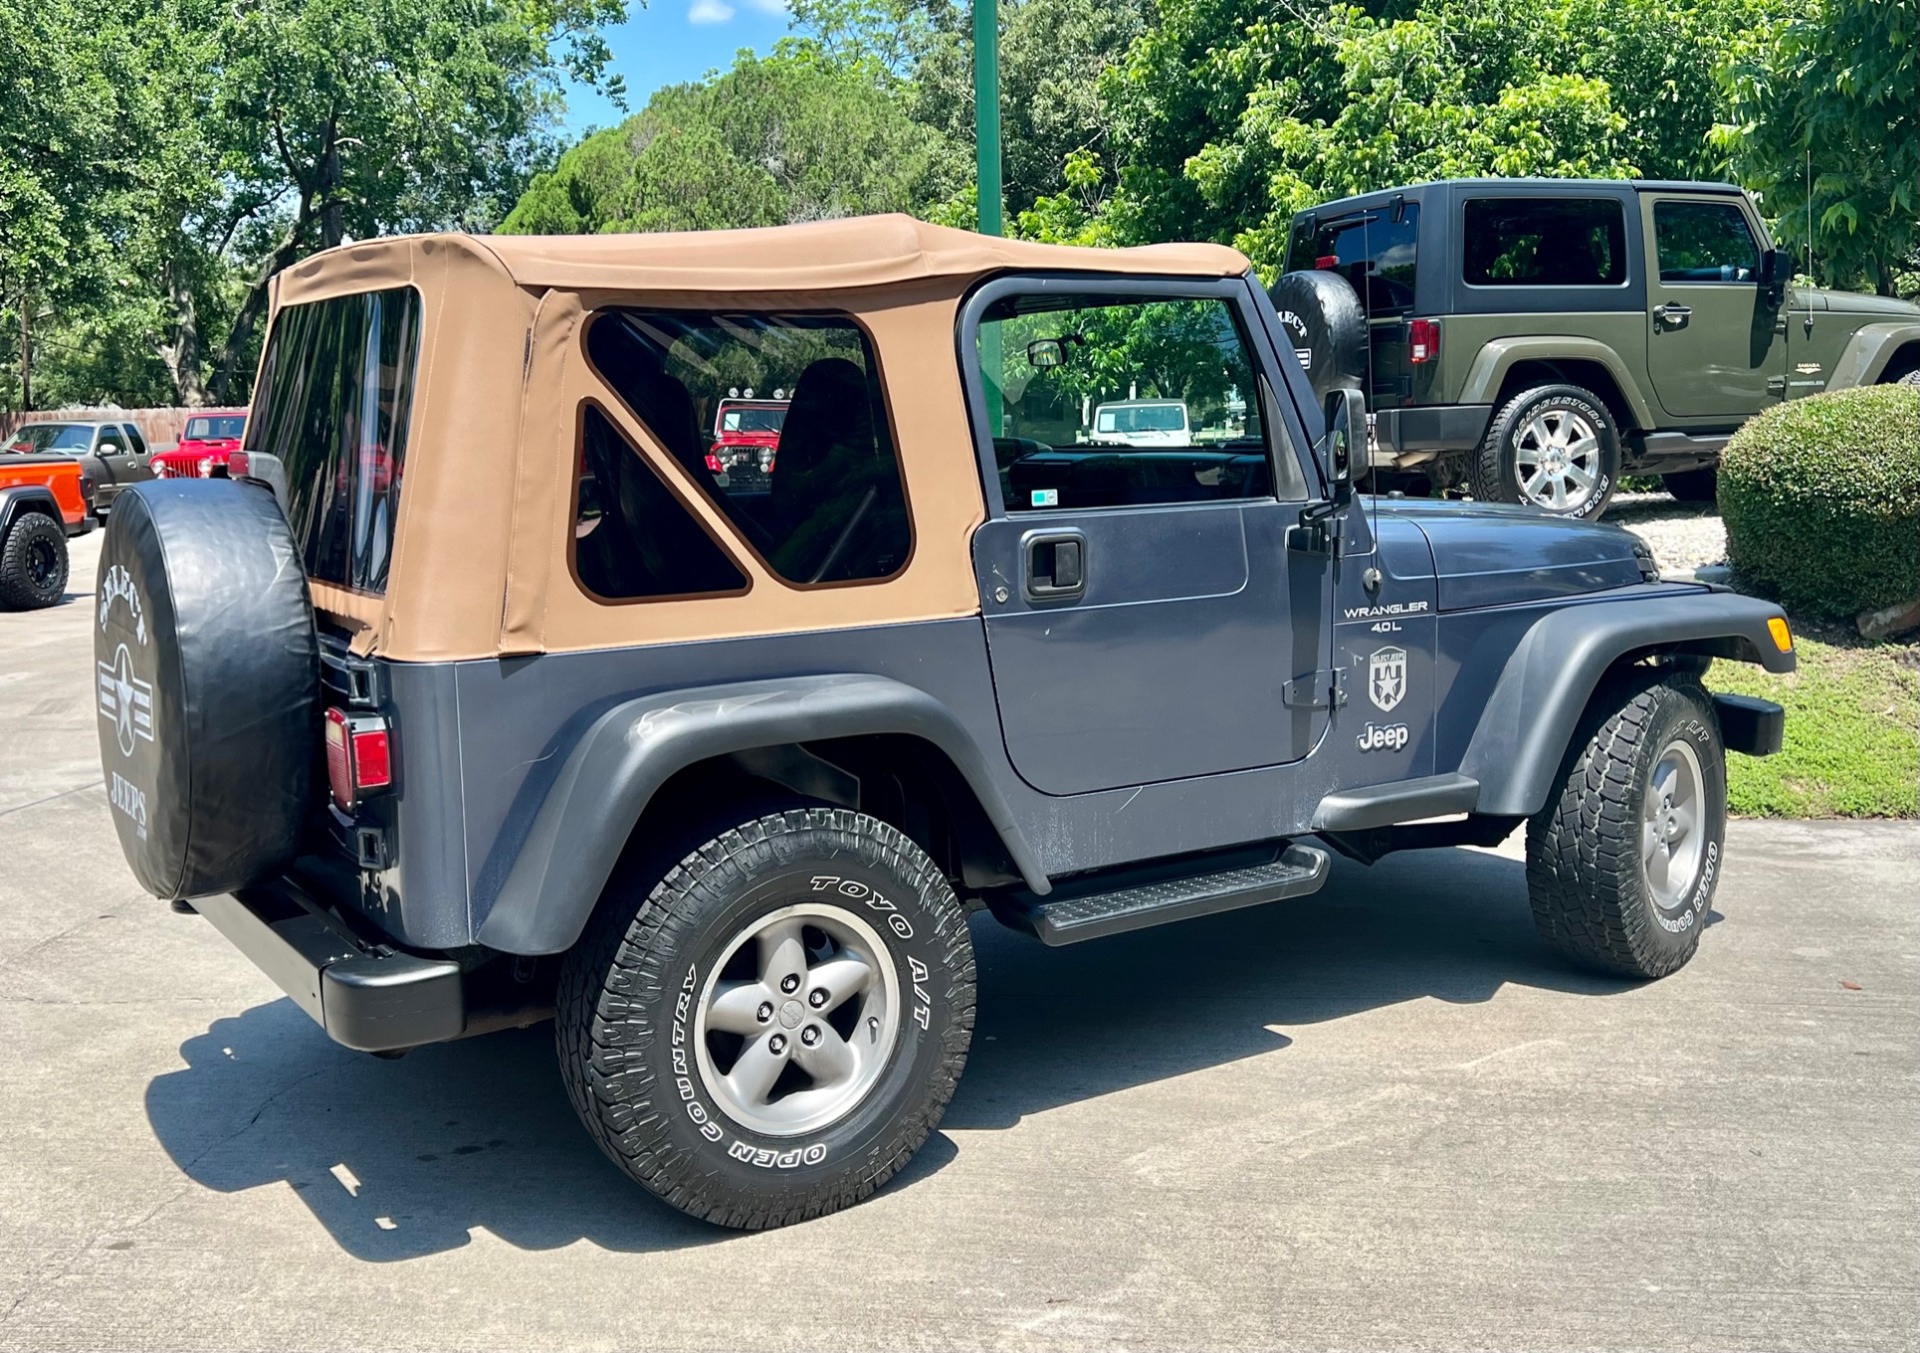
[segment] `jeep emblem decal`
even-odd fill
[[[1369,658],[1369,673],[1368,694],[1373,704],[1383,713],[1392,711],[1403,700],[1406,690],[1407,665],[1405,649],[1397,647],[1386,647],[1374,651]]]

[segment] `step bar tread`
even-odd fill
[[[1047,944],[1055,946],[1314,893],[1324,884],[1330,862],[1327,851],[1294,843],[1272,862],[1138,885],[1076,898],[1028,901],[1017,913],[1019,923]]]

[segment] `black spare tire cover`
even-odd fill
[[[99,563],[95,632],[97,728],[113,819],[125,855],[141,885],[162,899],[194,898],[233,890],[273,875],[293,859],[314,795],[319,723],[318,649],[307,584],[288,526],[269,492],[235,481],[184,479],[139,483],[115,499]]]
[[[1364,389],[1368,337],[1366,318],[1357,293],[1345,279],[1327,270],[1300,271],[1283,274],[1268,291],[1281,323],[1317,397],[1322,400],[1335,388]]]

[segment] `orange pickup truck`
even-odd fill
[[[87,507],[90,491],[80,461],[71,457],[0,453],[0,611],[36,609],[56,604],[64,597],[69,569],[66,537],[90,530],[94,521]]]

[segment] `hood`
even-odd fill
[[[1414,525],[1426,538],[1434,560],[1437,582],[1437,610],[1444,612],[1567,597],[1655,580],[1657,576],[1650,550],[1638,536],[1617,526],[1551,517],[1528,507],[1428,500],[1380,499],[1379,514]]]
[[[1789,302],[1789,308],[1800,307],[1833,312],[1882,316],[1888,319],[1920,319],[1920,305],[1894,298],[1862,293],[1834,290],[1803,288],[1795,291]]]

